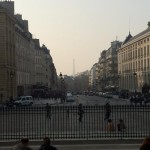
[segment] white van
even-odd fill
[[[14,104],[17,106],[25,106],[30,105],[30,107],[33,103],[33,97],[31,96],[20,96],[20,98],[19,96],[15,102],[14,100]]]

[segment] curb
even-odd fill
[[[54,145],[82,145],[91,144],[89,145],[96,144],[100,144],[98,145],[103,144],[141,144],[143,141],[143,139],[122,139],[124,140],[118,139],[113,139],[115,140],[109,139],[101,139],[99,140],[59,140],[51,141],[51,144]],[[5,146],[12,146],[18,143],[20,141],[0,141],[0,147]],[[38,141],[40,140],[30,140],[30,145],[40,145],[44,142],[42,140]]]

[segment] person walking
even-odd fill
[[[104,120],[108,120],[110,118],[111,110],[111,106],[109,102],[107,102],[104,107],[105,111],[105,116]]]
[[[150,137],[146,137],[143,142],[141,146],[140,145],[140,150],[150,150]]]
[[[66,111],[67,117],[68,119],[69,117],[69,109],[68,107]]]
[[[48,119],[51,119],[51,106],[48,105],[48,102],[46,105],[46,115]]]
[[[43,139],[43,143],[40,147],[39,150],[57,150],[57,148],[51,145],[51,143],[50,138],[46,137]]]
[[[27,137],[23,137],[20,142],[11,149],[12,150],[31,150],[33,149],[29,147],[29,139]]]
[[[81,103],[78,105],[78,109],[79,121],[81,124],[83,116],[84,112],[82,104]]]

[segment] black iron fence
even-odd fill
[[[150,135],[150,106],[144,106],[116,105],[112,105],[111,108],[110,117],[112,121],[110,123],[105,117],[105,106],[83,106],[83,110],[80,115],[78,106],[60,106],[38,107],[29,107],[7,108],[0,108],[0,140],[17,140],[26,135],[30,139],[41,139],[45,136],[49,136],[52,140],[61,139],[86,139],[86,140],[90,139],[113,138],[123,139],[126,138],[142,138]],[[124,130],[120,130],[118,125],[121,118],[124,122],[125,126]]]

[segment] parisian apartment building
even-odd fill
[[[118,40],[111,42],[111,47],[101,52],[99,60],[96,66],[95,67],[95,63],[91,69],[90,79],[89,84],[92,87],[96,82],[98,86],[94,86],[97,91],[106,91],[111,88],[118,88],[118,91],[123,90],[127,90],[130,92],[142,92],[142,87],[145,85],[150,85],[150,22],[148,22],[147,28],[143,31],[134,36],[131,35],[130,32],[123,42],[117,41]],[[93,69],[96,67],[98,69]]]
[[[122,42],[115,40],[116,41],[112,41],[110,46],[107,50],[103,50],[100,55],[99,61],[93,65],[90,71],[91,73],[89,79],[89,85],[90,85],[92,90],[97,91],[104,91],[115,88],[118,88],[119,81],[118,78],[118,59],[117,54],[118,50],[121,46]]]
[[[51,89],[57,89],[57,75],[54,63],[52,58],[50,54],[50,50],[44,45],[40,46],[40,39],[34,39],[31,33],[28,28],[28,20],[22,19],[22,14],[14,14],[14,1],[8,1],[0,1],[0,103],[5,101],[11,97],[14,98],[18,96],[25,95],[31,95],[31,91],[33,86],[37,85],[41,85]]]
[[[129,32],[129,34],[125,40],[122,44],[118,51],[118,73],[120,77],[119,80],[119,85],[121,89],[126,89],[132,92],[141,92],[142,90],[143,85],[147,84],[150,85],[150,22],[148,22],[148,24],[147,28],[143,31],[134,36],[132,36]]]

